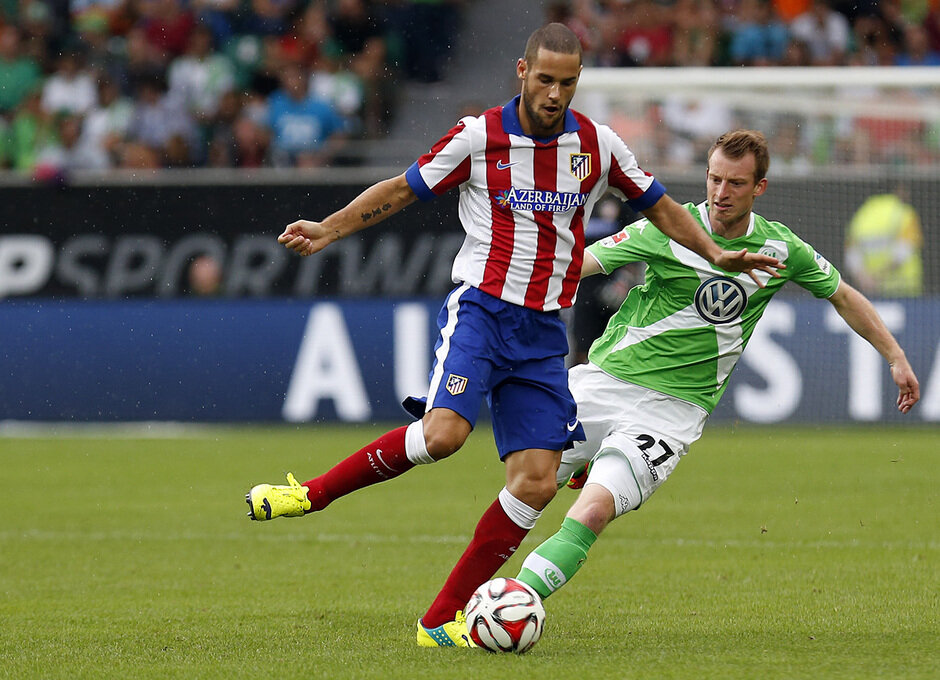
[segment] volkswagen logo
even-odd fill
[[[740,317],[747,304],[747,296],[744,287],[736,281],[727,277],[717,276],[707,280],[700,285],[695,294],[695,304],[696,310],[701,317],[712,324],[723,324],[731,322]]]

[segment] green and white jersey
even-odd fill
[[[645,284],[633,288],[602,334],[591,347],[588,359],[612,376],[698,405],[710,413],[719,401],[731,373],[772,296],[790,279],[820,298],[827,298],[836,292],[840,281],[839,271],[782,223],[772,222],[752,213],[746,235],[730,241],[712,233],[706,204],[684,206],[721,247],[731,250],[745,249],[777,257],[787,268],[779,270],[780,279],[763,272],[756,272],[767,287],[760,289],[747,274],[723,272],[695,253],[668,238],[645,218],[590,246],[587,253],[598,261],[606,274],[627,263],[642,261],[647,263]]]

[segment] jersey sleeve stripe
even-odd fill
[[[666,188],[659,181],[654,179],[649,188],[638,199],[628,199],[627,203],[635,212],[640,212],[653,206],[666,192]]]
[[[407,182],[418,198],[422,201],[428,201],[432,199],[436,196],[426,184],[420,172],[418,162],[414,162],[408,169],[405,174]]]
[[[468,180],[470,176],[471,166],[470,145],[466,125],[462,122],[450,130],[447,134],[434,144],[430,151],[419,158],[415,164],[424,184],[434,196],[440,195]]]

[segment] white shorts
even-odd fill
[[[583,465],[593,460],[587,483],[601,484],[614,495],[618,516],[637,507],[649,498],[671,473],[694,441],[700,437],[708,416],[705,410],[688,402],[614,378],[592,363],[573,367],[569,372],[569,387],[578,405],[578,417],[585,431],[587,440],[564,452],[558,474],[558,482],[561,486]]]

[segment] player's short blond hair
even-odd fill
[[[707,158],[710,160],[715,150],[720,148],[729,159],[740,159],[749,153],[753,154],[755,161],[754,182],[759,182],[765,178],[769,167],[770,159],[767,141],[761,131],[741,129],[721,134],[709,150]]]
[[[582,56],[582,49],[580,41],[574,32],[562,23],[550,23],[538,29],[531,34],[527,41],[525,48],[524,58],[529,64],[533,63],[540,48],[563,54],[578,54],[580,63]]]

